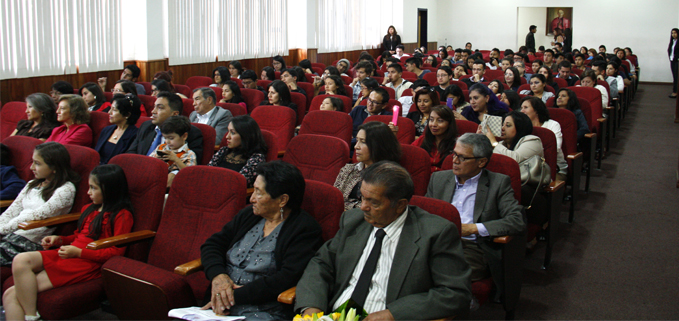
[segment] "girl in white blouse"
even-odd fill
[[[527,115],[530,119],[534,127],[541,127],[549,129],[555,134],[557,145],[557,162],[558,170],[556,180],[565,181],[567,174],[567,167],[568,165],[561,148],[562,146],[563,136],[560,124],[550,118],[548,110],[544,103],[539,99],[535,97],[524,97],[521,102],[521,112]]]

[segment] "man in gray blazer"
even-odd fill
[[[195,110],[190,114],[189,119],[192,123],[197,123],[206,124],[214,128],[216,132],[216,144],[219,144],[227,132],[229,123],[233,117],[230,111],[216,106],[217,99],[215,93],[212,89],[205,87],[197,88],[193,91],[193,105]]]
[[[488,277],[488,272],[492,275],[499,290],[503,285],[497,282],[502,279],[501,252],[500,245],[493,242],[492,237],[520,234],[526,230],[526,223],[521,206],[514,196],[510,178],[504,174],[494,173],[484,169],[492,156],[493,148],[487,137],[481,134],[466,133],[459,138],[453,152],[453,169],[434,173],[431,178],[426,196],[452,203],[459,210],[462,226],[462,241],[465,258],[472,268],[471,281],[474,282]]]
[[[310,262],[297,286],[295,309],[307,314],[323,311],[332,312],[350,299],[369,314],[365,320],[385,319],[410,320],[434,319],[462,315],[468,312],[471,296],[470,269],[464,258],[456,226],[447,220],[408,204],[414,190],[413,183],[407,171],[394,162],[383,161],[374,164],[366,169],[363,174],[361,188],[362,201],[361,208],[345,212],[342,216],[339,230],[333,239],[325,243]],[[368,273],[373,251],[379,253],[372,266],[374,270]],[[365,290],[362,299],[359,293],[361,288]],[[381,248],[375,251],[379,242]]]

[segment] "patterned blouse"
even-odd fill
[[[257,176],[256,171],[257,166],[261,163],[265,162],[266,159],[264,154],[259,153],[255,153],[246,161],[244,166],[240,169],[239,173],[243,175],[246,178],[248,187],[252,187]],[[221,148],[215,153],[213,157],[208,164],[208,166],[228,167],[224,166],[224,163],[231,163],[244,162],[233,157],[229,157],[229,154],[234,151],[225,146]]]
[[[361,162],[354,164],[346,164],[340,171],[334,184],[334,186],[342,192],[344,199],[344,206],[346,211],[354,208],[358,208],[361,202],[356,195],[351,195],[353,191],[359,183],[361,179],[361,172],[365,169],[365,165]]]

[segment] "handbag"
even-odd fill
[[[535,192],[527,208],[528,209],[530,208],[535,197],[538,191],[542,186],[550,184],[551,180],[551,169],[542,155],[535,155],[523,161],[519,165],[521,176],[522,186],[528,184],[535,187]]]
[[[494,116],[486,114],[483,120],[480,124],[481,128],[487,127],[495,137],[500,137],[501,135],[502,123],[502,117],[498,116]],[[484,132],[485,134],[485,130],[484,128]]]

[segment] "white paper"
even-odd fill
[[[203,310],[199,307],[190,307],[186,308],[181,308],[170,310],[168,313],[168,317],[177,318],[187,320],[243,320],[246,318],[242,316],[219,316],[214,313],[211,309],[207,310]]]

